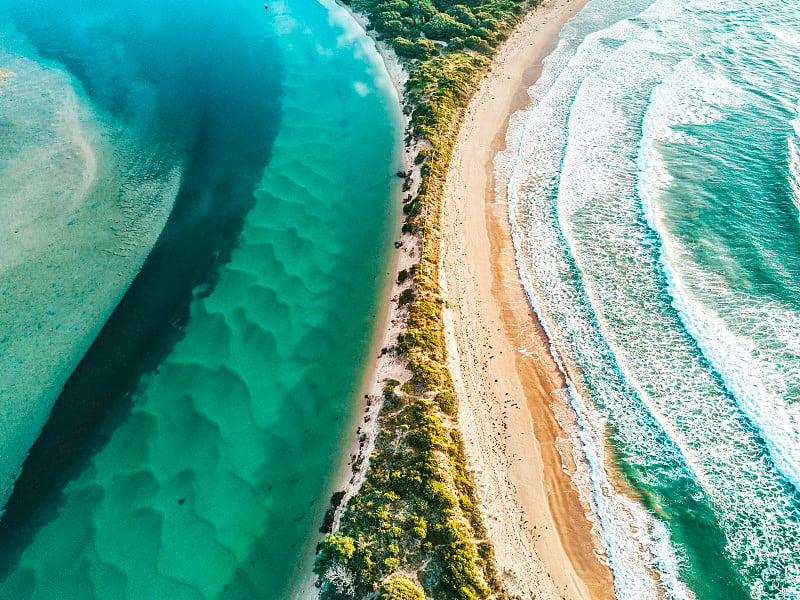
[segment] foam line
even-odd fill
[[[517,261],[530,300],[551,339],[552,352],[571,379],[571,394],[582,432],[578,432],[593,474],[589,479],[619,593],[639,597],[660,587],[676,597],[690,593],[680,580],[684,550],[673,544],[664,522],[648,514],[625,533],[622,501],[612,511],[601,482],[607,460],[601,449],[604,431],[609,425],[626,451],[650,466],[639,473],[643,485],[656,488],[672,478],[697,487],[697,497],[714,513],[724,534],[724,550],[754,597],[792,597],[800,574],[791,558],[798,550],[796,508],[786,491],[784,476],[791,478],[796,418],[790,405],[782,403],[788,412],[774,420],[780,401],[748,409],[733,384],[720,385],[715,359],[686,332],[697,335],[673,306],[659,260],[660,240],[644,225],[638,196],[647,194],[647,181],[636,180],[640,172],[653,173],[651,155],[639,152],[643,118],[646,133],[652,91],[666,81],[681,81],[695,101],[675,104],[694,126],[713,126],[735,108],[734,98],[747,102],[747,93],[719,75],[719,66],[705,56],[709,24],[715,19],[727,24],[729,6],[697,2],[686,8],[680,2],[660,1],[631,19],[587,36],[575,51],[562,41],[546,64],[543,83],[532,90],[533,108],[514,117],[507,138],[509,150],[495,162],[508,181],[509,215],[517,254]],[[781,327],[767,327],[768,335],[790,357],[795,339],[793,315],[775,305],[757,319],[754,313],[745,322],[783,323]],[[632,539],[630,529],[649,530],[654,536],[642,544],[662,558],[627,551],[619,538]],[[697,148],[700,144],[685,127],[669,128],[670,138],[659,142]],[[659,573],[660,580],[647,593],[633,584],[649,569]],[[794,377],[791,363],[756,372]],[[724,40],[739,48],[744,42],[720,28]],[[732,340],[716,331],[718,348],[730,348]],[[745,364],[734,349],[727,365]],[[655,176],[659,184],[668,184],[669,173]]]

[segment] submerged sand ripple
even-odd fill
[[[335,469],[346,462],[339,436],[351,434],[359,415],[350,401],[357,397],[356,375],[368,343],[368,313],[374,310],[375,278],[382,265],[375,241],[388,245],[388,236],[378,235],[387,217],[386,200],[390,186],[398,184],[389,158],[394,132],[386,127],[387,115],[378,101],[360,109],[340,106],[322,76],[309,85],[309,69],[318,69],[327,78],[333,71],[314,63],[286,64],[287,106],[271,160],[230,262],[220,267],[214,289],[195,293],[184,335],[155,371],[143,378],[123,423],[105,433],[107,441],[65,490],[56,517],[44,524],[21,554],[18,567],[0,586],[3,597],[226,599],[296,597],[287,588],[295,571],[307,575]],[[339,136],[345,108],[354,112],[347,124],[352,127],[367,113],[370,135],[385,135],[385,147]],[[67,546],[71,550],[54,558],[52,549]],[[303,111],[291,106],[291,98],[303,100]],[[347,173],[347,156],[358,162]],[[330,78],[338,84],[346,68]],[[383,169],[385,179],[371,183]]]

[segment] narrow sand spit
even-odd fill
[[[572,482],[564,471],[557,447],[567,437],[557,422],[550,406],[560,401],[565,382],[552,359],[546,339],[524,294],[515,265],[505,201],[494,197],[494,156],[503,148],[510,115],[530,102],[526,91],[539,75],[541,59],[563,25],[587,0],[548,0],[531,13],[504,45],[493,62],[492,69],[470,105],[455,148],[447,184],[443,222],[443,260],[442,283],[449,306],[445,312],[450,368],[460,396],[460,425],[483,505],[486,523],[497,554],[498,567],[511,592],[525,598],[559,599],[614,598],[610,569],[597,557],[598,545]],[[379,428],[377,419],[383,387],[387,379],[408,380],[405,362],[393,353],[380,354],[364,378],[365,407],[350,462],[338,488],[345,492],[334,514],[333,529],[337,528],[342,509],[361,486]],[[392,301],[385,306],[384,327],[376,334],[377,348],[391,346],[405,328],[403,311],[395,301],[404,285],[391,284]],[[406,234],[399,238],[389,273],[410,267],[419,257],[419,240]],[[394,55],[381,42],[376,44],[402,101],[405,73]],[[318,598],[312,574],[299,587],[297,598]],[[416,148],[406,148],[406,168],[411,167]],[[364,18],[347,10],[363,26]],[[560,414],[570,414],[563,405]]]
[[[460,423],[491,539],[495,546],[498,568],[510,591],[524,598],[557,599],[614,598],[612,576],[591,533],[591,525],[556,447],[568,438],[554,417],[554,409],[566,415],[563,390],[567,385],[551,357],[548,342],[525,296],[516,267],[505,198],[496,197],[493,158],[503,148],[510,115],[530,102],[527,91],[541,72],[541,61],[563,24],[583,6],[587,0],[548,0],[527,17],[497,54],[491,70],[471,102],[457,140],[447,180],[443,221],[442,282],[447,306],[445,321],[451,369],[460,401]]]

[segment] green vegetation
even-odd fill
[[[402,576],[397,576],[389,579],[381,586],[378,596],[378,600],[425,600],[425,596],[423,590],[411,580]]]
[[[323,578],[323,597],[328,599],[367,598],[381,585],[386,594],[403,584],[390,583],[399,570],[414,570],[431,597],[442,599],[471,600],[475,598],[503,597],[501,585],[491,563],[491,553],[486,553],[485,531],[480,521],[474,487],[467,477],[463,447],[457,430],[447,423],[435,401],[399,390],[395,380],[385,390],[386,401],[381,418],[382,428],[377,440],[366,481],[359,492],[349,503],[338,533],[327,537],[322,544],[315,565],[315,572]]]
[[[500,41],[504,40],[524,10],[522,5],[510,0],[403,0],[353,0],[349,3],[355,9],[366,14],[380,38],[389,41],[397,54],[403,59],[423,61],[441,52],[447,55],[465,48],[490,55]]]
[[[414,292],[411,288],[403,290],[399,297],[399,301],[398,301],[401,306],[407,304],[413,300],[415,296]]]
[[[412,285],[400,293],[399,304],[407,307],[407,330],[398,340],[396,351],[407,359],[412,378],[407,384],[389,380],[384,390],[384,403],[379,418],[381,427],[364,484],[347,505],[338,533],[325,538],[313,568],[320,578],[323,600],[360,598],[401,599],[472,600],[479,598],[508,598],[495,569],[493,550],[481,520],[474,486],[467,473],[463,444],[455,424],[457,404],[450,373],[446,369],[439,278],[441,208],[445,179],[455,141],[467,104],[490,66],[490,58],[531,4],[502,0],[350,0],[351,7],[366,14],[379,37],[391,45],[409,70],[406,99],[412,127],[408,141],[420,142],[415,162],[422,176],[417,193],[403,206],[406,217],[402,231],[421,234],[423,243],[420,261],[397,276],[400,285],[411,279]],[[414,573],[424,591],[404,574]]]

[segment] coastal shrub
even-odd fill
[[[469,48],[479,51],[486,51],[489,47],[488,42],[484,39],[475,35],[473,35],[466,38],[465,45]]]
[[[347,536],[334,534],[327,537],[324,541],[318,557],[324,562],[330,562],[334,561],[343,562],[347,562],[352,556],[355,550],[354,540]]]
[[[420,208],[422,201],[421,197],[417,195],[417,198],[403,205],[403,210],[404,214],[406,214],[408,218],[412,218],[416,216],[420,213]]]
[[[349,565],[356,578],[357,586],[363,589],[371,587],[372,583],[379,575],[373,555],[372,549],[365,544],[359,543],[357,546]]]
[[[439,314],[439,309],[437,304],[426,298],[419,298],[413,305],[409,314],[409,320],[411,325],[420,327],[438,322]]]
[[[424,38],[418,38],[414,41],[402,37],[398,37],[393,40],[392,45],[396,53],[402,58],[411,59],[424,60],[436,54],[438,50],[435,44],[429,40]]]
[[[482,51],[488,51],[490,47],[496,44],[497,39],[495,33],[491,30],[483,27],[479,27],[476,31],[477,36],[484,40],[486,42],[486,46]]]
[[[465,25],[471,28],[478,26],[478,21],[470,8],[462,4],[457,4],[447,8],[446,13]]]
[[[409,4],[404,0],[388,0],[380,3],[376,5],[375,9],[377,13],[396,12],[405,15],[409,9]]]
[[[448,45],[448,49],[453,50],[460,50],[464,48],[465,44],[464,40],[460,37],[454,37],[449,41]]]
[[[403,405],[403,400],[395,391],[399,383],[398,381],[391,379],[386,382],[383,391],[385,410],[396,410]]]
[[[332,534],[327,536],[322,542],[316,558],[313,569],[314,573],[321,575],[325,573],[328,569],[337,564],[346,565],[353,555],[355,551],[355,544],[353,538],[344,535],[336,534]]]
[[[424,450],[436,448],[442,445],[444,439],[442,430],[437,419],[431,415],[425,415],[424,421],[408,433],[407,440],[410,447],[420,450]]]
[[[416,538],[423,541],[427,535],[427,523],[424,518],[417,515],[410,515],[405,522],[406,529]]]
[[[428,38],[446,41],[453,37],[467,35],[469,28],[446,13],[439,13],[432,17],[422,28],[423,32]]]
[[[425,595],[423,590],[415,583],[406,577],[402,576],[394,576],[383,582],[379,590],[378,595],[378,600],[425,600]]]
[[[415,296],[414,290],[409,288],[402,291],[399,296],[398,305],[402,306],[412,302]]]
[[[455,416],[457,411],[457,401],[455,395],[452,391],[446,390],[438,393],[435,397],[435,399],[444,413],[451,416]]]
[[[428,58],[437,54],[438,52],[437,46],[431,41],[427,39],[423,38],[418,38],[415,43],[417,51],[416,52],[416,58],[423,59]]]
[[[431,505],[435,505],[442,508],[452,508],[456,506],[457,502],[455,498],[445,486],[439,481],[434,480],[427,483],[425,490],[425,497]],[[449,531],[447,528],[445,531]]]
[[[480,27],[494,32],[501,28],[498,20],[492,17],[490,17],[485,19],[480,22]]]
[[[420,231],[419,227],[412,223],[407,222],[402,225],[401,232],[404,234],[415,234]]]
[[[429,295],[422,297],[418,297],[409,310],[409,326],[414,327],[421,328],[421,327],[438,325],[440,313],[439,306]],[[420,279],[419,273],[415,279]]]
[[[416,165],[422,164],[431,158],[432,154],[432,148],[424,148],[419,150],[416,156],[414,161]]]
[[[472,36],[487,40],[487,47],[475,43],[470,46],[473,50],[488,54],[515,24],[523,10],[519,3],[511,0],[421,0],[392,0],[388,1],[368,0],[354,0],[347,2],[357,10],[365,12],[370,18],[370,24],[381,34],[381,38],[388,39],[402,59],[423,61],[439,53],[430,40],[437,40],[444,43],[447,51],[457,51],[465,47],[465,40]],[[497,38],[490,36],[480,30],[498,33]],[[396,42],[400,38],[406,41]]]
[[[440,347],[440,343],[438,331],[430,327],[409,329],[406,334],[402,336],[402,340],[398,345],[400,353],[408,355],[412,348],[419,348],[433,352],[436,352]]]
[[[388,395],[385,394],[385,398],[384,405],[385,409],[389,411],[394,411],[400,409],[404,404],[403,400],[400,396],[393,392]]]
[[[438,13],[438,11],[431,0],[412,0],[410,4],[410,10],[412,15],[423,22],[428,20]]]
[[[394,36],[403,32],[403,23],[398,17],[397,19],[389,18],[387,20],[376,22],[376,29],[387,36]],[[390,14],[386,15],[390,17],[397,13],[389,13]]]
[[[408,368],[412,373],[415,381],[426,389],[435,389],[442,382],[442,367],[438,365],[429,359],[423,358],[412,358],[408,364]]]
[[[400,384],[399,380],[391,379],[386,379],[384,387],[384,393],[393,392]]]
[[[417,58],[415,54],[415,43],[403,37],[396,37],[392,42],[392,47],[397,55],[402,58]]]

